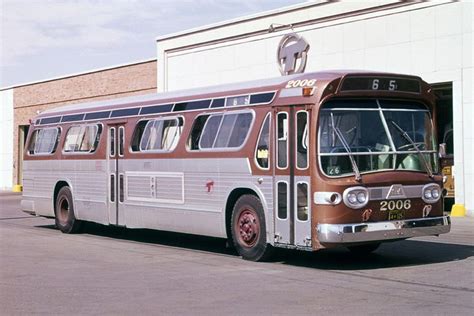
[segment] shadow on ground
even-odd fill
[[[311,268],[333,270],[358,270],[379,269],[450,262],[466,259],[474,255],[474,246],[413,240],[400,241],[382,244],[378,250],[369,255],[359,257],[353,255],[344,248],[325,249],[317,252],[310,252],[282,249],[278,249],[272,261],[276,263]],[[238,256],[234,249],[227,246],[226,239],[144,229],[129,229],[111,226],[105,226],[93,223],[85,223],[82,233],[92,235],[116,239],[126,241],[179,248],[188,250],[206,252],[221,255]],[[56,229],[54,225],[37,226],[48,229]]]

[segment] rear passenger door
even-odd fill
[[[274,179],[275,191],[274,211],[276,243],[306,247],[311,246],[311,205],[310,201],[309,142],[309,113],[304,106],[288,106],[276,108],[274,124],[275,138],[275,155],[274,164],[275,175]]]
[[[125,226],[124,213],[125,182],[124,165],[125,127],[123,124],[108,125],[107,165],[108,185],[108,205],[109,223],[114,225]]]

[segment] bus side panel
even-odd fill
[[[46,216],[54,216],[54,188],[59,181],[65,181],[70,186],[74,201],[75,215],[77,219],[92,221],[105,224],[108,224],[108,216],[106,210],[106,202],[107,190],[106,185],[105,162],[102,160],[28,160],[24,162],[24,180],[23,207],[32,211],[37,215]]]
[[[127,160],[125,168],[125,222],[127,227],[140,228],[140,227],[220,237],[226,237],[225,218],[225,207],[229,193],[235,188],[253,186],[252,182],[257,182],[252,177],[247,158],[232,158],[228,159],[216,158],[206,158],[202,159],[171,159]],[[265,191],[271,194],[271,188]],[[271,185],[270,179],[266,184]]]
[[[25,160],[23,163],[23,187],[22,206],[23,210],[31,212],[38,215],[54,217],[53,198],[55,184],[58,178],[58,174],[57,169],[58,163],[48,160]]]
[[[107,186],[106,160],[61,160],[62,169],[61,173],[65,176],[69,174],[74,174],[71,178],[72,186],[72,192],[74,200],[75,216],[79,219],[105,224],[109,224],[107,208],[107,195],[108,191]]]

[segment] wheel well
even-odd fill
[[[227,200],[225,212],[226,227],[226,231],[227,237],[230,241],[232,237],[231,232],[231,224],[232,214],[233,208],[238,199],[242,196],[246,194],[254,195],[254,196],[258,197],[257,193],[254,191],[250,189],[246,188],[237,188],[232,191],[229,196]]]
[[[60,181],[58,182],[57,182],[54,189],[53,200],[53,209],[55,209],[56,204],[56,200],[59,192],[62,188],[70,185],[66,182],[64,181]]]

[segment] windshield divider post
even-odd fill
[[[360,182],[361,180],[361,176],[353,155],[351,150],[344,137],[340,130],[334,125],[334,118],[332,112],[331,114],[331,124],[334,131],[340,140],[343,146],[349,155],[349,159],[350,159],[353,170],[355,174],[355,177],[356,181]]]

